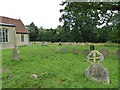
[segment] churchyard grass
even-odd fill
[[[12,53],[12,49],[7,49],[2,51],[2,67],[3,71],[2,76],[2,87],[5,88],[117,88],[118,86],[118,60],[116,56],[114,54],[118,47],[113,47],[115,46],[110,47],[106,46],[95,46],[95,49],[99,51],[102,48],[107,48],[109,51],[109,56],[106,58],[105,58],[103,63],[102,64],[109,72],[110,83],[109,85],[105,85],[97,82],[92,81],[88,79],[84,76],[84,72],[87,67],[88,69],[89,64],[86,61],[86,56],[82,54],[82,52],[84,49],[88,49],[89,51],[89,46],[79,46],[61,45],[62,46],[56,45],[40,46],[36,44],[29,46],[23,46],[19,47],[20,55],[20,61],[12,61],[11,59]],[[66,51],[57,51],[55,47],[66,48]],[[37,79],[31,78],[29,77],[33,74],[37,74],[38,76],[38,78]],[[79,52],[77,55],[72,52],[75,48],[79,50]]]

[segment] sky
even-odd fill
[[[34,22],[38,27],[42,27],[41,26],[46,29],[52,28],[56,28],[58,25],[62,25],[63,24],[59,22],[59,18],[61,15],[62,14],[58,11],[63,8],[64,8],[63,6],[59,5],[62,1],[63,0],[0,0],[0,16],[4,16],[16,19],[19,19],[20,18],[24,24],[24,25],[28,25],[32,22]]]

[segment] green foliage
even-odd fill
[[[103,43],[109,41],[117,43],[120,43],[120,38],[118,37],[119,33],[118,30],[119,32],[120,22],[119,24],[120,18],[120,14],[119,10],[120,2],[64,2],[59,5],[65,6],[63,7],[65,8],[60,10],[60,11],[62,14],[60,18],[59,19],[62,23],[63,21],[63,26],[60,26],[60,24],[57,28],[53,29],[45,29],[42,27],[38,28],[33,22],[29,25],[27,26],[30,32],[30,41],[41,41],[62,42],[92,42]]]
[[[27,26],[30,33],[29,34],[30,41],[37,41],[38,40],[39,32],[37,25],[36,27],[35,24],[32,22],[31,24]]]
[[[111,40],[112,42],[116,42],[116,37],[114,33],[116,32],[116,25],[119,23],[119,19],[120,15],[118,10],[119,10],[118,8],[120,4],[119,2],[87,2],[88,3],[84,2],[62,2],[64,3],[60,4],[66,8],[60,10],[60,11],[62,14],[61,18],[60,16],[60,21],[64,23],[63,28],[65,32],[64,32],[67,36],[68,34],[73,37],[71,38],[67,37],[71,40],[69,41],[84,42],[106,42],[107,40]],[[105,24],[107,24],[106,25],[102,27],[104,28],[99,29],[97,28],[102,26],[101,25]],[[109,33],[112,33],[112,41],[111,38],[109,36]],[[113,8],[116,7],[117,7],[117,9]],[[112,27],[113,28],[108,28],[108,27]],[[115,32],[111,32],[114,30]]]
[[[86,57],[82,54],[82,50],[87,49],[89,49],[89,46],[76,46],[64,45],[60,46],[56,45],[50,45],[46,47],[35,45],[29,46],[25,46],[19,47],[21,61],[16,62],[11,60],[12,53],[12,49],[4,50],[3,49],[2,64],[3,69],[2,80],[3,88],[117,88],[118,86],[118,61],[117,57],[113,54],[119,48],[115,47],[95,46],[96,50],[100,50],[102,48],[106,48],[108,49],[110,53],[108,58],[105,58],[104,62],[101,64],[106,68],[107,68],[109,72],[110,82],[111,82],[110,85],[103,85],[103,84],[92,81],[91,81],[84,76],[84,71],[88,66],[89,65],[86,61]],[[65,48],[67,49],[65,53],[56,51],[56,47]],[[36,74],[38,75],[38,79],[34,79],[28,78],[32,75],[30,74]],[[79,53],[77,55],[72,52],[73,49],[75,49],[79,50]],[[8,74],[9,75],[11,75],[14,77],[11,79],[7,79]],[[46,74],[41,74],[44,73]]]

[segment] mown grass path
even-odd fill
[[[118,86],[118,61],[117,57],[113,54],[119,48],[115,47],[95,46],[96,50],[98,50],[98,51],[102,48],[107,48],[109,51],[109,56],[107,59],[106,57],[104,61],[102,64],[104,67],[108,69],[109,73],[110,81],[110,85],[104,85],[100,83],[94,82],[87,79],[84,75],[84,71],[88,66],[89,65],[86,61],[86,56],[83,55],[82,52],[83,49],[89,49],[89,46],[74,46],[66,45],[62,46],[54,45],[45,46],[34,45],[30,46],[25,46],[19,47],[21,61],[12,61],[11,59],[12,53],[12,49],[3,50],[2,62],[3,70],[2,78],[3,84],[3,88],[117,88]],[[31,74],[36,74],[38,75],[38,79],[33,79],[29,78]],[[66,48],[66,51],[64,52],[60,51],[56,51],[56,47],[65,48]],[[79,50],[79,54],[77,55],[73,54],[72,51],[75,48]],[[10,78],[8,80],[8,77],[12,77]]]

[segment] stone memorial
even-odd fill
[[[100,54],[101,52],[104,57],[108,57],[108,49],[104,48],[100,50]]]
[[[60,52],[61,48],[60,47],[56,47],[56,51],[59,52]]]
[[[109,84],[109,81],[108,70],[103,67],[101,63],[102,61],[103,63],[104,57],[100,52],[99,52],[95,50],[91,51],[87,56],[87,61],[90,65],[89,66],[85,71],[85,76],[89,78],[90,80],[100,82],[104,84]]]
[[[67,52],[67,48],[62,48],[62,53],[66,53]]]
[[[12,60],[20,61],[19,60],[19,54],[18,47],[15,43],[13,51],[12,54],[13,52]]]
[[[83,55],[87,56],[89,54],[89,50],[85,49],[82,51]]]
[[[48,43],[46,42],[42,42],[42,46],[48,46]]]
[[[73,54],[78,55],[79,54],[79,50],[75,48],[72,50]]]

